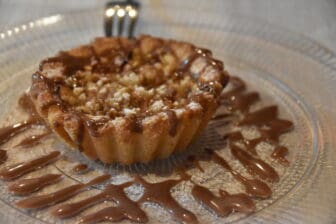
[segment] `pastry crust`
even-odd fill
[[[130,164],[136,162],[141,162],[145,163],[157,158],[165,158],[175,152],[184,150],[199,134],[204,128],[214,113],[218,105],[218,98],[229,77],[223,69],[223,65],[220,61],[213,59],[210,51],[196,47],[188,43],[171,40],[167,40],[144,35],[133,40],[121,38],[97,38],[91,44],[78,47],[42,61],[39,70],[32,77],[32,83],[29,93],[38,113],[58,136],[73,148],[78,149],[92,159],[98,159],[105,163],[119,162],[123,164]]]

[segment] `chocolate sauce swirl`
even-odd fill
[[[250,213],[256,210],[255,205],[251,198],[246,195],[241,193],[239,194],[235,194],[231,195],[224,191],[220,191],[220,196],[216,196],[208,189],[199,185],[195,185],[192,190],[192,196],[198,201],[214,212],[219,216],[224,217],[229,215],[230,213],[235,212]]]
[[[271,157],[275,159],[281,163],[282,164],[286,166],[290,165],[289,164],[289,162],[286,158],[287,153],[288,155],[288,148],[283,146],[276,146],[273,151],[271,155]]]
[[[35,120],[28,120],[26,121],[25,121],[1,128],[0,129],[0,144],[3,144],[7,142],[12,138],[26,130],[33,125],[37,123],[36,122]]]
[[[249,179],[243,176],[234,170],[232,168],[225,159],[221,157],[211,149],[207,149],[207,152],[211,154],[211,160],[222,167],[230,172],[233,176],[233,177],[244,185],[246,193],[250,196],[260,198],[267,198],[271,197],[272,193],[272,192],[269,186],[264,182],[260,180],[256,179]]]
[[[223,114],[218,114],[213,117],[212,116],[212,120],[220,120],[224,118],[226,118],[232,116],[231,114],[225,113],[221,113]]]
[[[94,213],[82,218],[80,222],[89,223],[95,223],[101,221],[119,221],[123,219],[127,219],[131,221],[143,223],[149,221],[144,211],[139,207],[137,203],[129,199],[125,194],[124,189],[133,183],[126,183],[119,185],[110,185],[106,186],[104,190],[100,193],[91,197],[85,199],[74,203],[66,204],[59,206],[51,210],[51,214],[56,217],[61,218],[66,218],[71,217],[78,214],[84,210],[104,201],[112,201],[118,204],[117,206],[108,208]],[[108,216],[106,217],[100,214],[104,213]],[[105,213],[109,210],[109,214]]]
[[[121,221],[126,219],[135,222],[144,223],[149,221],[145,212],[141,209],[140,204],[147,202],[153,202],[168,210],[176,220],[182,223],[197,223],[197,219],[194,214],[181,206],[171,195],[171,189],[180,182],[190,180],[190,176],[185,172],[191,165],[203,171],[198,161],[206,160],[214,162],[232,174],[234,178],[244,186],[246,193],[230,194],[223,190],[219,190],[219,197],[207,188],[194,183],[191,194],[200,203],[220,216],[226,216],[233,212],[249,213],[256,210],[253,198],[263,199],[271,197],[272,192],[269,186],[263,180],[246,178],[235,170],[222,156],[210,149],[206,149],[206,157],[190,155],[186,162],[179,172],[181,178],[176,180],[168,180],[156,183],[150,183],[137,176],[134,181],[118,185],[109,184],[99,193],[73,203],[66,203],[55,207],[50,210],[52,216],[63,219],[73,217],[90,208],[105,201],[115,202],[117,206],[111,206],[84,216],[80,218],[80,223],[95,223],[103,221]],[[279,176],[274,168],[259,158],[256,147],[259,143],[266,141],[275,146],[270,157],[284,165],[288,165],[289,161],[285,158],[289,151],[286,147],[279,145],[279,137],[293,129],[293,123],[287,120],[279,119],[277,106],[271,106],[262,108],[253,112],[249,111],[251,106],[259,99],[259,94],[255,92],[246,93],[246,84],[238,78],[233,77],[231,81],[233,88],[221,96],[221,100],[229,111],[240,111],[243,115],[238,126],[257,126],[261,136],[254,139],[246,139],[241,132],[228,133],[224,137],[229,143],[231,153],[252,175],[269,182],[279,182]],[[34,209],[43,208],[54,205],[72,198],[81,192],[94,185],[100,184],[110,179],[110,175],[99,176],[84,184],[74,184],[47,194],[32,196],[28,195],[59,182],[63,179],[60,174],[46,174],[39,177],[20,179],[8,184],[9,191],[15,195],[26,196],[24,199],[17,201],[16,205],[21,208],[28,209]],[[0,177],[6,181],[14,180],[24,175],[53,163],[61,157],[60,152],[54,151],[44,156],[28,161],[6,167],[0,171]],[[32,117],[27,121],[0,129],[0,144],[4,144],[12,138],[35,124],[41,123],[29,99],[26,95],[20,99],[20,104]],[[141,184],[145,191],[137,202],[130,199],[123,190],[129,186],[136,183]],[[17,146],[27,148],[40,142],[48,133],[33,135],[21,141]],[[176,134],[177,117],[168,110],[167,114],[170,126],[169,134],[173,136]],[[82,58],[74,63],[74,68],[68,68],[67,73],[71,73],[73,69],[77,70],[88,64],[94,63],[90,58]],[[135,132],[142,131],[141,118],[135,117],[129,121]],[[84,164],[77,164],[72,171],[78,175],[88,171],[88,166]],[[7,160],[7,151],[0,148],[0,164]],[[84,125],[89,125],[94,130],[101,124],[87,121]],[[233,115],[225,113],[214,117],[214,120],[222,119]],[[185,66],[189,65],[194,60],[191,56]],[[199,54],[208,54],[210,53],[200,49]],[[58,59],[50,59],[50,62],[63,62]],[[64,60],[74,60],[70,57],[66,56]],[[242,143],[242,148],[235,143]]]
[[[20,97],[19,101],[19,105],[30,115],[29,119],[12,125],[0,128],[0,145],[4,144],[14,137],[30,128],[34,125],[39,124],[43,121],[38,117],[34,107],[28,95],[24,94]]]
[[[84,224],[91,223],[95,223],[105,221],[116,222],[121,221],[125,219],[128,219],[135,222],[140,223],[144,223],[148,222],[148,219],[145,213],[144,215],[141,214],[137,214],[137,216],[129,216],[131,215],[126,213],[122,210],[121,210],[117,207],[111,206],[98,211],[98,212],[93,213],[85,216],[80,219],[79,223],[86,223]],[[132,211],[132,215],[136,212]]]
[[[16,204],[18,207],[28,209],[33,209],[42,208],[53,205],[55,204],[69,199],[91,186],[102,183],[106,181],[110,178],[110,175],[103,175],[97,177],[85,184],[75,184],[56,191],[48,194],[29,197],[25,199],[18,201]]]
[[[260,134],[260,137],[253,139],[245,139],[241,132],[235,132],[225,135],[224,138],[229,140],[232,143],[237,142],[241,142],[249,152],[255,156],[257,156],[256,146],[260,143],[265,141],[274,145],[275,147],[271,157],[275,159],[280,163],[286,166],[288,165],[288,161],[285,157],[287,154],[288,148],[279,145],[279,137],[283,134],[292,130],[294,124],[290,121],[278,118],[278,107],[275,105],[264,107],[253,112],[249,112],[250,106],[260,99],[258,93],[253,92],[249,93],[245,93],[246,87],[245,83],[240,79],[235,77],[230,80],[233,86],[233,88],[229,91],[221,95],[221,99],[225,106],[230,110],[236,110],[241,111],[244,115],[242,119],[238,123],[239,126],[257,126]]]
[[[7,151],[0,149],[0,165],[6,161],[8,157],[7,155]]]
[[[60,202],[67,200],[71,198],[80,192],[81,192],[84,186],[83,184],[75,184],[64,188],[55,192],[44,195],[35,196],[24,199],[17,202],[16,201],[16,206],[27,209],[34,209],[43,208],[47,206],[53,205]]]
[[[245,113],[250,110],[249,109],[252,104],[259,100],[259,94],[256,92],[252,92],[250,93],[235,95],[233,95],[225,101],[222,101],[222,103],[227,104],[229,105],[228,109],[231,111],[235,111],[238,110],[242,112],[243,113]]]
[[[16,195],[28,195],[41,189],[46,186],[54,184],[58,182],[63,178],[60,174],[47,174],[40,177],[34,178],[24,179],[9,183],[8,188],[10,192]]]
[[[169,124],[170,126],[169,131],[169,135],[174,136],[175,136],[175,135],[177,131],[178,119],[176,114],[175,111],[171,110],[166,110],[165,112],[168,117]]]
[[[27,137],[22,140],[20,140],[22,141],[15,146],[15,147],[19,147],[28,148],[35,146],[41,143],[41,139],[42,140],[51,134],[51,132],[47,132],[38,135],[34,135],[36,134]]]
[[[56,57],[52,57],[42,61],[40,65],[40,70],[42,70],[44,65],[48,63],[59,63],[63,65],[64,73],[65,75],[69,76],[76,72],[76,71],[83,70],[85,65],[90,65],[91,61],[93,61],[94,60],[91,55],[89,56],[80,56],[82,57],[70,55],[69,53],[62,51]]]
[[[278,182],[279,180],[279,176],[278,174],[273,167],[268,164],[262,160],[254,157],[236,145],[232,144],[230,146],[232,155],[241,162],[241,164],[247,168],[248,172],[249,172],[253,175],[257,175],[261,178],[271,182]]]
[[[43,123],[41,116],[40,118],[39,116],[32,101],[31,101],[30,97],[27,93],[23,93],[25,94],[22,94],[18,101],[20,107],[30,116],[30,120],[34,120],[41,124]]]
[[[23,175],[30,172],[41,168],[47,165],[56,161],[60,158],[60,152],[56,151],[54,151],[46,155],[30,161],[28,162],[22,162],[5,168],[0,171],[0,178],[4,179],[5,180],[12,180],[22,176]]]
[[[266,128],[260,128],[259,130],[263,139],[271,143],[279,143],[279,138],[281,135],[290,131],[293,129],[293,124],[291,121],[279,119],[274,119],[267,124]]]
[[[84,164],[78,164],[74,166],[72,170],[74,173],[79,174],[83,174],[89,171],[89,169],[88,165]]]
[[[265,140],[262,138],[249,139],[245,139],[241,132],[237,131],[236,132],[232,132],[225,135],[223,138],[228,140],[231,142],[239,142],[243,143],[245,147],[249,152],[250,153],[254,155],[257,155],[256,146],[263,141]]]
[[[254,125],[258,126],[265,125],[269,122],[273,120],[277,117],[277,106],[273,105],[271,106],[265,107],[256,111],[245,115],[245,116],[239,123],[239,125]]]
[[[173,216],[177,220],[182,223],[198,223],[196,216],[191,212],[185,209],[172,197],[170,191],[170,189],[185,179],[183,178],[176,180],[167,180],[162,182],[156,183],[148,183],[143,179],[137,176],[136,181],[139,182],[144,188],[144,192],[139,201],[140,203],[147,202],[153,202],[158,204],[168,210]]]

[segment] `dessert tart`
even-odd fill
[[[119,162],[123,164],[130,164],[136,162],[148,162],[156,158],[165,158],[175,152],[185,150],[190,143],[200,134],[214,113],[218,105],[218,98],[229,77],[221,62],[213,58],[209,50],[199,48],[189,43],[162,39],[146,35],[134,39],[118,38],[97,38],[90,44],[81,46],[58,54],[41,62],[39,69],[32,77],[32,84],[29,90],[30,97],[38,113],[55,133],[70,146],[79,150],[92,159],[98,159],[105,163]]]

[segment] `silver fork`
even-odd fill
[[[124,1],[120,0],[112,1],[108,2],[105,6],[104,22],[105,36],[109,37],[114,36],[125,36],[129,38],[132,38],[134,34],[134,31],[138,16],[140,5],[139,3],[133,0],[128,0]]]

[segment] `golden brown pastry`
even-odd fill
[[[185,150],[192,140],[198,136],[214,113],[217,107],[217,100],[229,77],[223,69],[223,65],[220,61],[213,59],[210,51],[196,47],[188,43],[171,40],[166,40],[145,35],[132,40],[121,38],[97,38],[91,44],[78,47],[42,61],[39,70],[32,76],[32,85],[29,91],[30,96],[39,114],[56,134],[70,146],[79,150],[92,159],[98,159],[105,163],[119,162],[123,164],[130,164],[136,162],[148,162],[156,158],[166,158],[174,152]]]

